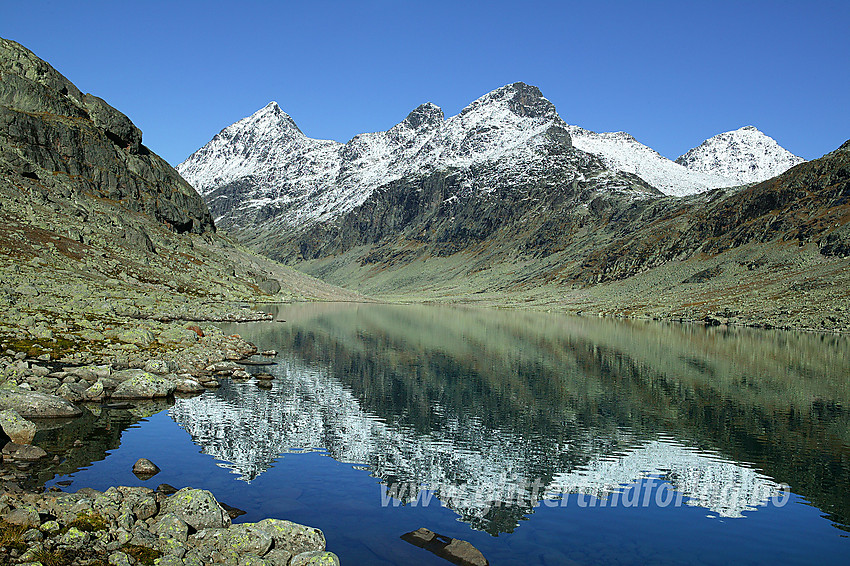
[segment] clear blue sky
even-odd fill
[[[793,152],[810,160],[834,149],[850,137],[850,5],[848,1],[617,2],[455,1],[323,2],[104,1],[60,2],[1,0],[0,36],[18,41],[57,68],[84,91],[97,94],[128,115],[143,131],[146,145],[176,165],[223,128],[275,99],[308,136],[346,141],[358,133],[388,129],[423,101],[433,101],[450,116],[487,91],[518,80],[538,86],[567,122],[598,131],[623,130],[672,159],[716,133],[753,124]]]

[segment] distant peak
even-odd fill
[[[431,126],[436,125],[444,121],[444,114],[441,108],[430,102],[422,104],[408,114],[403,123],[413,129],[418,129],[425,126]]]
[[[252,123],[268,122],[270,121],[279,125],[285,130],[294,131],[303,136],[303,134],[294,121],[287,113],[283,111],[276,101],[270,101],[268,104],[253,114],[249,119]]]
[[[739,129],[739,131],[750,131],[759,132],[759,131],[756,127],[751,125],[747,125]]]

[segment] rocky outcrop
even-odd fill
[[[82,415],[81,410],[65,399],[57,396],[19,388],[7,384],[0,388],[0,410],[14,410],[21,416],[27,418],[52,418],[75,417]]]
[[[215,564],[264,564],[268,566],[282,566],[318,564],[340,564],[336,555],[325,550],[325,538],[320,530],[284,521],[268,520],[231,526],[229,519],[220,518],[221,507],[210,492],[186,488],[169,497],[144,487],[114,487],[102,492],[85,488],[75,493],[17,494],[7,493],[0,496],[0,524],[19,525],[21,529],[4,532],[4,546],[0,548],[0,560],[4,563],[24,563],[51,560],[55,563],[80,563],[107,558],[110,564]],[[269,529],[269,523],[287,525],[280,530]],[[208,510],[216,511],[216,517],[205,517]],[[290,536],[295,533],[310,533],[309,537]],[[200,511],[202,502],[207,511]]]
[[[144,213],[177,232],[202,233],[215,230],[212,219],[202,199],[169,165],[142,145],[142,133],[127,117],[96,96],[82,93],[62,75],[17,43],[0,38],[0,164],[42,184],[42,197],[49,199],[55,191],[66,197],[87,195],[119,202],[129,210]],[[147,245],[145,234],[136,228],[129,228],[126,237],[134,246]]]

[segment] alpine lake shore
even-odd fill
[[[133,294],[122,288],[121,299],[109,296],[108,287],[63,280],[47,269],[35,276],[40,262],[28,266],[6,265],[3,275],[12,293],[4,295],[0,333],[0,422],[3,432],[0,471],[0,563],[55,565],[192,565],[196,564],[271,565],[339,564],[337,556],[325,550],[325,538],[320,530],[271,517],[256,523],[230,524],[242,512],[218,502],[210,491],[161,485],[155,490],[144,487],[116,486],[102,492],[85,487],[73,493],[45,489],[37,477],[52,477],[72,451],[85,449],[86,438],[67,437],[65,450],[38,447],[39,430],[68,426],[82,415],[130,407],[144,416],[165,408],[162,401],[173,396],[196,395],[226,379],[245,380],[251,376],[239,362],[257,353],[257,348],[237,335],[225,335],[213,322],[267,320],[268,315],[226,303],[210,303],[163,291],[147,290]],[[139,479],[149,478],[140,470]]]

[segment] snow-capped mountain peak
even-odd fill
[[[402,124],[412,129],[417,130],[421,128],[434,127],[439,126],[445,119],[442,109],[438,106],[430,102],[427,102],[419,106],[408,114]]]
[[[706,140],[699,146],[690,150],[675,161],[693,171],[719,175],[733,179],[739,184],[759,182],[775,176],[804,161],[779,145],[774,139],[764,134],[754,126],[749,125],[741,128],[716,135]]]
[[[535,165],[547,157],[546,147],[570,148],[569,135],[553,104],[535,87],[518,82],[502,87],[484,95],[466,107],[458,115],[445,119],[442,109],[430,102],[418,106],[403,120],[388,131],[359,134],[344,144],[328,140],[315,140],[304,135],[291,118],[274,102],[223,130],[206,145],[178,166],[178,170],[207,200],[220,219],[236,208],[248,213],[269,207],[284,210],[283,219],[290,225],[309,220],[327,219],[360,205],[378,187],[402,178],[448,168],[463,170],[489,163],[494,176],[508,176],[516,180],[534,173]]]
[[[667,194],[681,196],[702,192],[715,188],[731,186],[739,184],[731,179],[719,175],[698,171],[693,171],[668,159],[649,147],[636,140],[632,135],[625,132],[607,132],[599,133],[587,130],[578,126],[567,126],[574,146],[586,152],[598,155],[609,168],[635,174],[650,184]]]

